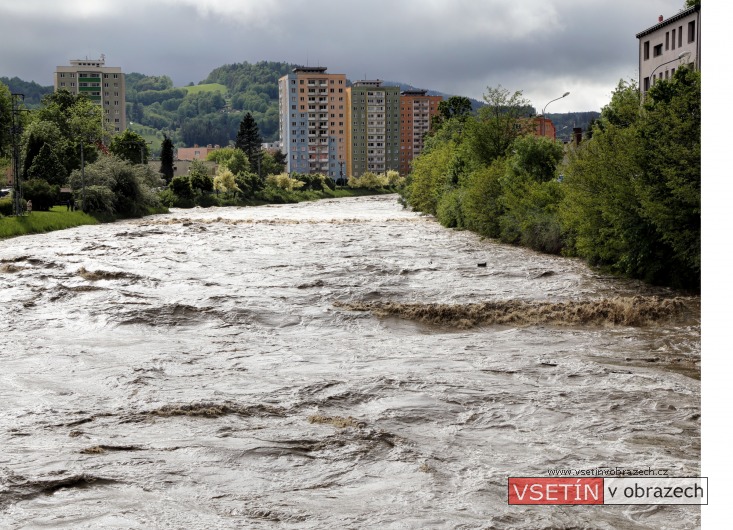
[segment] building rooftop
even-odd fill
[[[305,67],[301,66],[299,67],[295,67],[293,70],[294,73],[324,73],[327,71],[327,67]]]
[[[690,8],[683,10],[669,18],[660,22],[653,26],[637,34],[636,33],[636,38],[640,38],[656,31],[661,28],[673,23],[696,11],[700,11],[700,5],[697,5]]]
[[[353,86],[362,86],[381,87],[382,85],[382,81],[380,80],[361,80],[353,83]]]
[[[70,64],[73,66],[91,66],[100,67],[105,65],[105,55],[102,53],[99,59],[90,59],[86,58],[84,59],[80,59],[70,60]]]

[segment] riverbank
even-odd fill
[[[20,217],[10,216],[0,218],[0,239],[10,238],[22,235],[42,233],[85,225],[100,224],[100,220],[81,211],[67,211],[65,206],[55,206],[49,211],[36,211]]]
[[[340,187],[333,190],[328,188],[321,190],[289,190],[273,187],[267,187],[246,198],[228,197],[223,194],[219,195],[212,193],[201,194],[191,198],[181,198],[172,193],[161,195],[161,200],[166,206],[180,208],[205,207],[237,207],[260,206],[270,204],[287,204],[327,199],[356,197],[396,193],[400,191],[395,188],[370,189],[358,188]]]
[[[18,217],[12,216],[0,217],[0,240],[24,235],[44,233],[58,230],[62,230],[79,226],[113,222],[125,217],[104,213],[96,213],[88,214],[81,211],[68,211],[65,206],[55,206],[49,211],[35,211],[28,215]],[[211,207],[237,206],[242,207],[304,202],[325,199],[354,197],[395,193],[392,189],[374,190],[341,188],[336,190],[314,191],[294,191],[276,190],[268,195],[261,194],[256,198],[245,200],[224,199],[211,195],[212,201],[206,204],[175,204],[174,206],[183,208],[196,206]],[[149,215],[169,212],[165,206],[157,210],[149,212]]]

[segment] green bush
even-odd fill
[[[178,199],[177,195],[176,195],[172,189],[166,188],[159,193],[159,199],[162,205],[167,207],[171,207],[175,206]]]
[[[322,174],[304,174],[294,173],[290,176],[298,181],[303,182],[303,186],[299,189],[303,191],[311,190],[314,191],[323,191],[327,189],[335,190],[335,182],[329,177]]]
[[[13,210],[13,201],[10,195],[6,196],[7,197],[0,198],[0,215],[7,216],[13,215],[15,213]]]
[[[359,177],[349,177],[348,182],[348,186],[353,188],[372,189],[382,188],[386,187],[389,183],[387,176],[383,174],[377,174],[367,171]]]
[[[254,197],[256,193],[264,188],[264,183],[257,174],[250,172],[244,172],[235,175],[235,182],[241,191],[236,194],[246,199]]]
[[[193,189],[191,185],[191,179],[186,175],[179,175],[172,179],[169,185],[170,190],[180,199],[189,200],[193,200]]]
[[[451,228],[465,228],[466,224],[464,214],[462,210],[462,197],[465,191],[460,188],[455,188],[444,192],[440,198],[437,207],[437,219],[442,225]]]
[[[100,157],[96,162],[85,166],[85,176],[83,180],[79,170],[74,170],[69,177],[69,184],[74,193],[75,198],[78,202],[85,186],[89,200],[89,189],[93,186],[106,188],[111,193],[112,203],[107,202],[110,194],[97,189],[93,200],[88,202],[87,211],[96,211],[113,213],[128,216],[136,216],[143,215],[151,208],[155,208],[160,206],[158,195],[154,190],[163,184],[158,174],[154,173],[148,166],[134,165],[113,155]]]
[[[203,193],[196,196],[194,201],[196,206],[205,207],[219,206],[219,200],[217,196],[213,194],[209,193]]]
[[[271,175],[266,178],[265,183],[268,188],[276,188],[280,190],[289,191],[297,190],[302,188],[306,185],[304,181],[292,177],[286,173],[284,173],[277,175]]]
[[[55,185],[51,185],[44,180],[38,179],[31,179],[22,183],[23,189],[23,199],[32,201],[33,209],[40,211],[47,211],[55,204],[59,194],[59,187]]]
[[[85,212],[99,212],[111,214],[115,213],[115,206],[116,198],[114,193],[108,186],[94,185],[85,186],[85,190],[77,190],[75,193],[75,202],[81,209],[82,205],[82,198],[85,197],[83,208]]]
[[[490,166],[481,168],[470,174],[466,182],[466,187],[462,202],[465,219],[466,227],[471,230],[488,237],[498,238],[500,234],[499,220],[504,211],[500,200],[502,192],[500,181],[506,170],[505,159],[501,158],[494,161]]]

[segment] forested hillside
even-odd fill
[[[214,70],[199,84],[176,89],[168,76],[146,76],[136,73],[126,75],[128,110],[128,120],[143,126],[163,132],[173,139],[176,145],[213,144],[225,145],[234,140],[241,120],[247,112],[253,114],[265,142],[278,140],[278,78],[290,71],[293,67],[286,63],[262,61],[255,64],[243,63],[222,66]]]
[[[29,82],[24,81],[17,77],[10,78],[4,77],[0,77],[0,83],[5,84],[9,89],[11,93],[20,93],[25,95],[24,103],[29,108],[37,108],[40,104],[42,96],[53,92],[53,86],[43,86],[33,81]]]

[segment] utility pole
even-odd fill
[[[81,164],[82,188],[82,212],[86,212],[86,202],[85,175],[84,152],[84,143],[83,138],[80,142]]]
[[[24,99],[24,94],[18,93],[12,93],[13,103],[11,132],[13,140],[13,170],[14,176],[13,181],[14,211],[16,216],[21,216],[25,210],[25,206],[22,202],[22,188],[20,168],[20,139],[22,132],[21,114],[22,110],[19,105]]]

